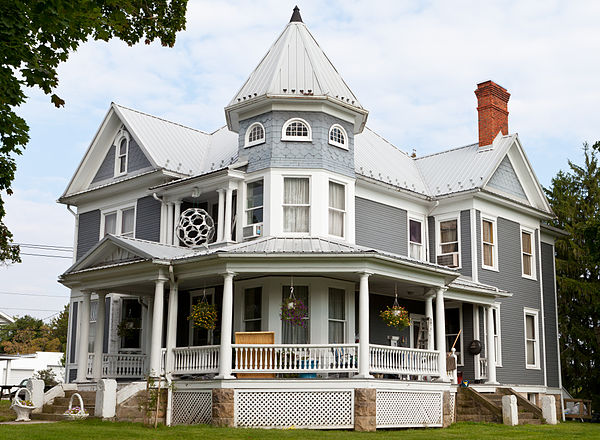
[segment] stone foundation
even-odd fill
[[[455,419],[454,415],[456,403],[453,406],[451,401],[452,397],[451,393],[448,391],[443,392],[443,428],[449,427],[453,423]]]
[[[221,427],[234,427],[234,390],[232,389],[222,388],[224,389],[212,389],[212,422],[214,426]]]
[[[354,417],[354,429],[357,431],[376,431],[376,398],[377,394],[376,389],[359,388],[355,390]]]

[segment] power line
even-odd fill
[[[40,244],[20,243],[14,243],[14,245],[17,245],[23,247],[38,248],[55,249],[61,251],[73,251],[73,247],[69,246],[51,245]]]
[[[32,309],[28,308],[12,307],[8,307],[2,306],[2,309],[13,310],[35,311],[57,312],[61,312],[62,310],[57,311],[56,309]]]
[[[28,253],[20,252],[20,255],[35,256],[43,257],[56,258],[68,259],[72,259],[72,257],[70,256],[53,255],[45,254]]]
[[[38,294],[34,293],[14,292],[10,292],[0,291],[0,295],[9,295],[28,296],[47,297],[60,298],[64,298],[66,299],[70,296],[58,295]]]

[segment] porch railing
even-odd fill
[[[102,354],[102,377],[107,378],[142,378],[146,373],[146,364],[147,356],[143,354]],[[93,376],[93,364],[94,354],[90,353],[88,356],[88,376]]]
[[[219,365],[219,345],[212,345],[210,346],[182,347],[174,348],[174,365],[173,374],[181,375],[182,374],[202,374],[217,373]]]
[[[481,380],[489,378],[488,377],[488,368],[487,359],[485,358],[480,357],[479,360],[478,364],[476,365],[477,369],[475,376],[476,381],[477,380]]]
[[[440,376],[438,364],[438,359],[439,353],[436,351],[377,345],[370,344],[370,371],[374,373],[417,375]]]
[[[334,373],[358,372],[358,344],[273,344],[269,345],[255,344],[233,344],[233,351],[234,364],[232,372],[237,373]]]

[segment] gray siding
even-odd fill
[[[472,267],[471,244],[471,235],[470,210],[463,210],[460,214],[460,228],[461,238],[460,236],[461,244],[461,266],[460,273],[465,276],[472,277]]]
[[[507,155],[499,165],[497,170],[489,181],[488,186],[501,190],[525,200],[528,200],[510,160]]]
[[[79,214],[78,221],[77,256],[77,260],[78,260],[99,241],[100,229],[100,223],[101,215],[100,210],[94,210],[85,213]]]
[[[70,346],[69,361],[71,363],[76,363],[76,336],[77,332],[78,312],[78,302],[73,302],[71,305],[70,316],[71,314],[71,324],[69,342]]]
[[[136,224],[135,237],[141,239],[158,242],[160,239],[160,222],[161,204],[151,196],[148,196],[143,198],[138,199],[136,213]]]
[[[463,371],[463,378],[465,379],[474,380],[474,356],[470,354],[469,349],[470,342],[474,340],[473,333],[473,305],[468,303],[463,303],[463,333],[462,337],[463,341],[463,361],[464,365],[458,369]]]
[[[428,224],[429,246],[429,261],[435,264],[436,260],[436,244],[435,239],[436,241],[435,228],[435,217],[428,217]]]
[[[134,139],[130,138],[128,153],[127,174],[130,175],[152,168],[152,166],[150,162]],[[112,145],[92,181],[92,186],[95,186],[93,184],[111,179],[114,179],[115,161],[115,151],[116,147]],[[123,176],[118,177],[122,178]]]
[[[362,198],[356,197],[355,206],[356,244],[365,246],[406,256],[408,252],[407,211]]]
[[[533,280],[522,277],[520,234],[520,224],[498,216],[497,222],[498,254],[498,271],[486,270],[478,266],[480,282],[506,290],[514,295],[509,298],[501,298],[501,321],[502,355],[503,367],[497,369],[497,376],[499,381],[506,384],[543,385],[544,381],[543,363],[540,361],[540,370],[526,369],[524,338],[524,307],[540,310],[539,321],[539,334],[542,335],[542,324],[539,275],[539,257],[536,261],[536,272],[539,280]],[[481,237],[481,213],[477,210],[477,237]],[[478,239],[477,249],[478,255],[478,261],[482,261],[481,254],[481,244]],[[544,357],[542,340],[539,340],[540,356]],[[536,247],[538,238],[536,234]]]
[[[248,160],[248,172],[271,167],[300,168],[316,168],[328,170],[349,176],[354,178],[354,150],[353,125],[322,112],[300,112],[274,111],[241,121],[239,133],[239,154],[240,160]],[[281,137],[283,125],[290,119],[296,117],[302,118],[310,124],[312,132],[312,142],[304,142],[282,141]],[[244,146],[246,129],[254,122],[261,122],[265,129],[265,143],[246,148]],[[343,126],[348,136],[348,150],[328,144],[329,129],[334,123]]]
[[[543,285],[544,311],[545,326],[546,354],[547,385],[551,387],[559,387],[559,360],[557,342],[556,314],[554,270],[553,259],[554,261],[554,253],[553,246],[542,242],[541,247],[542,281]]]

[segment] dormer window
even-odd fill
[[[128,157],[129,140],[129,136],[126,131],[122,131],[115,141],[115,168],[114,173],[115,177],[123,175],[127,173]]]
[[[298,118],[288,120],[283,126],[282,131],[282,140],[286,141],[312,141],[312,134],[310,126],[305,120]]]
[[[331,126],[329,133],[329,144],[345,149],[348,149],[348,145],[347,136],[346,132],[343,127],[337,124]]]
[[[264,127],[260,122],[253,123],[247,130],[246,133],[245,143],[245,147],[249,147],[260,144],[265,142],[265,131]]]

